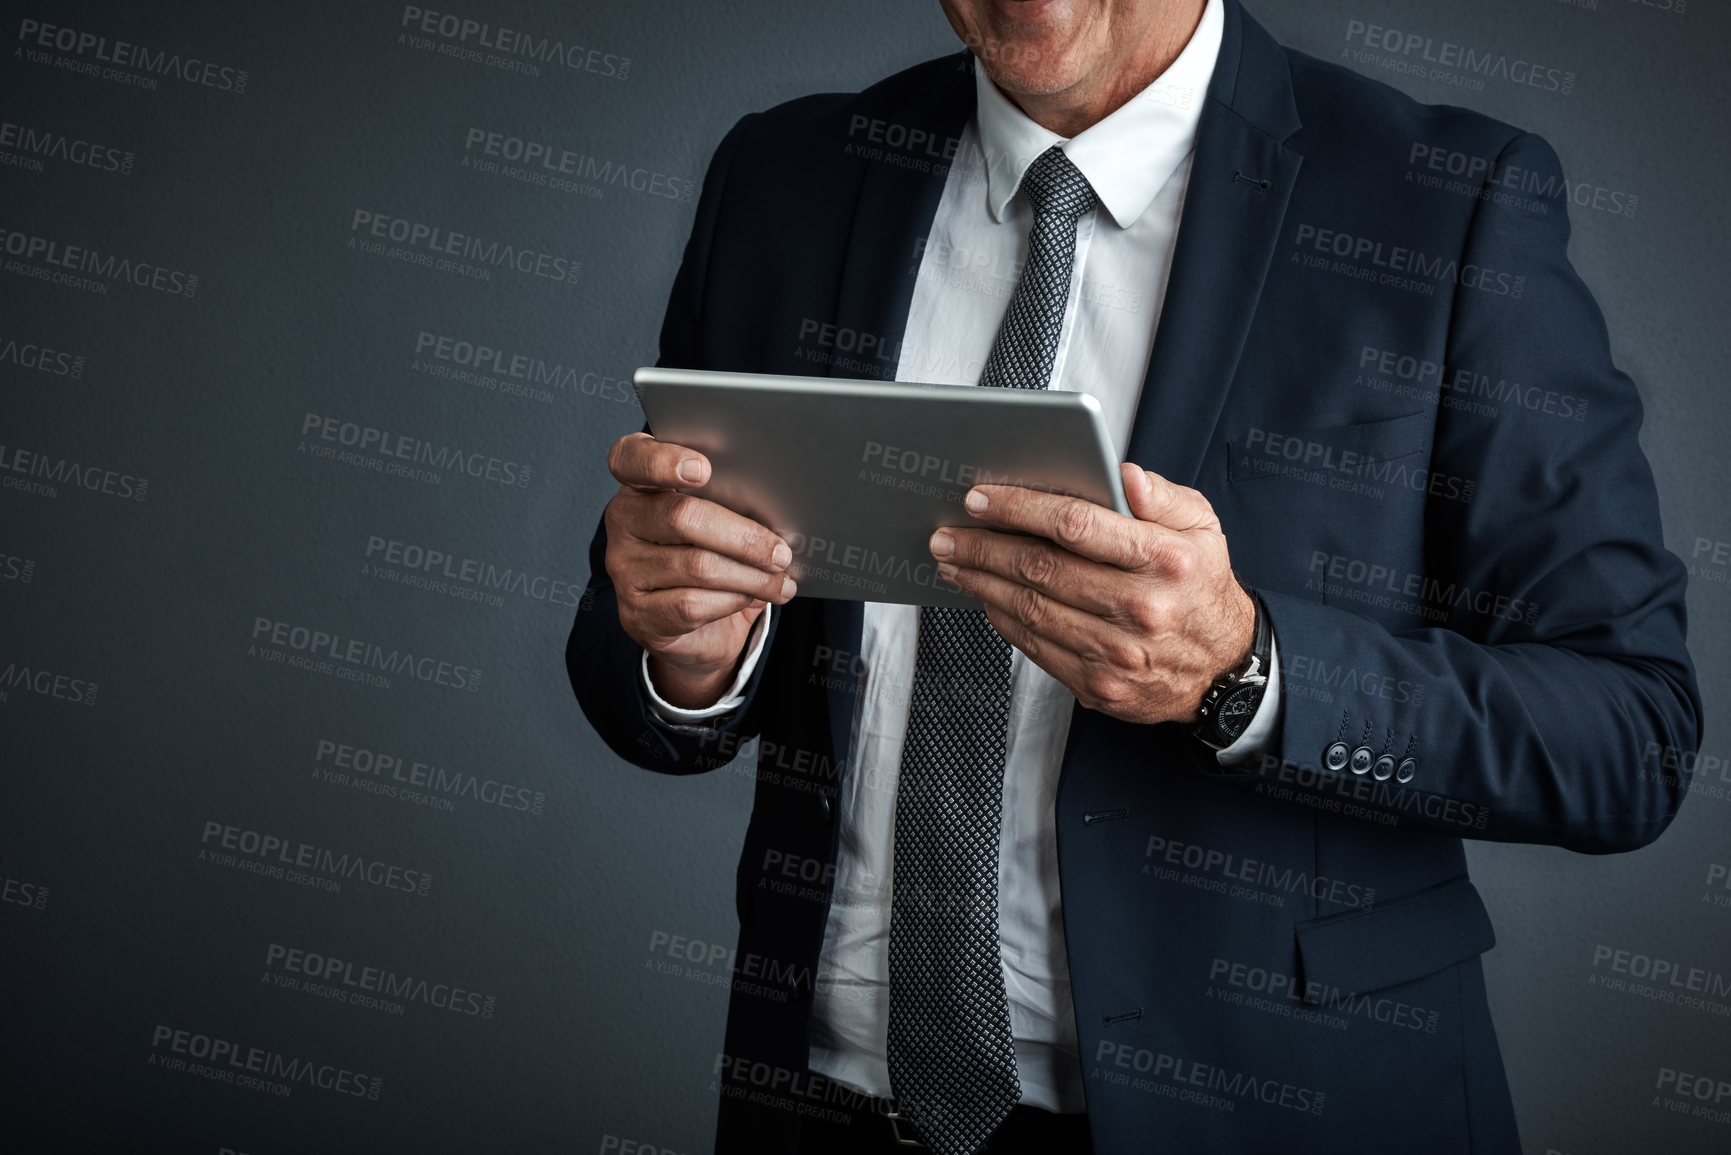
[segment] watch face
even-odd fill
[[[1256,711],[1261,699],[1263,689],[1262,685],[1241,685],[1228,692],[1219,702],[1215,712],[1216,724],[1222,733],[1233,739],[1241,736]]]

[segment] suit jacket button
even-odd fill
[[[1362,775],[1369,771],[1375,759],[1375,753],[1367,746],[1360,746],[1351,752],[1350,764],[1353,774]]]
[[[1332,771],[1338,771],[1345,768],[1348,762],[1350,754],[1349,749],[1345,743],[1336,741],[1326,749],[1324,759],[1326,767]]]
[[[1392,776],[1396,767],[1396,761],[1391,755],[1385,754],[1376,759],[1373,765],[1372,772],[1374,779],[1378,781],[1386,781]]]
[[[1396,781],[1404,783],[1411,781],[1416,771],[1416,760],[1409,757],[1401,760],[1395,772]]]

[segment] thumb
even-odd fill
[[[1125,462],[1120,466],[1127,501],[1132,512],[1139,520],[1152,522],[1176,531],[1185,531],[1203,528],[1218,528],[1218,521],[1210,504],[1200,492],[1174,483],[1154,472],[1145,470],[1133,463]]]
[[[1122,482],[1129,507],[1137,519],[1162,524],[1167,513],[1167,502],[1161,500],[1161,496],[1153,482],[1155,475],[1132,463],[1126,462],[1121,465]]]

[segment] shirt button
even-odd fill
[[[829,797],[825,794],[819,793],[815,797],[808,812],[812,826],[821,827],[827,826],[833,813],[833,806]]]
[[[1352,751],[1350,762],[1352,772],[1357,775],[1362,775],[1369,771],[1375,759],[1375,753],[1367,746],[1361,746]]]
[[[1350,756],[1349,749],[1345,743],[1336,741],[1326,749],[1324,761],[1328,769],[1332,771],[1338,771],[1346,767]]]

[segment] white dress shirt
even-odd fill
[[[1210,0],[1188,46],[1161,77],[1118,110],[1068,141],[1034,123],[976,67],[977,115],[966,128],[920,259],[896,380],[976,385],[1025,260],[1033,212],[1016,190],[1028,164],[1056,143],[1092,184],[1102,207],[1081,217],[1066,312],[1049,388],[1091,392],[1100,402],[1120,460],[1124,457],[1153,344],[1189,175],[1197,124],[1221,44],[1222,0]],[[836,880],[815,985],[810,1061],[812,1070],[865,1093],[887,1098],[888,955],[896,790],[915,668],[919,608],[868,601],[864,607],[856,709],[837,809],[839,826]],[[1062,684],[1013,650],[998,880],[1000,950],[1023,1104],[1074,1113],[1085,1109],[1062,921],[1055,830],[1055,795],[1075,698]],[[755,667],[774,607],[766,607],[734,683],[715,706],[693,711],[672,707],[653,691],[644,654],[641,681],[653,709],[669,723],[705,726],[743,703],[739,691]],[[1242,737],[1216,756],[1227,765],[1249,758],[1269,739],[1279,715],[1278,658],[1262,705]]]

